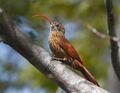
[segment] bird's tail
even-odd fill
[[[85,65],[82,65],[79,61],[75,60],[74,62],[74,66],[77,70],[81,71],[85,78],[89,81],[98,86],[99,86],[99,85],[96,80],[92,75],[84,66]]]

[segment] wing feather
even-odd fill
[[[58,37],[60,38],[60,43],[61,41],[60,46],[64,51],[65,51],[68,56],[79,61],[79,63],[80,61],[82,65],[83,64],[82,61],[79,56],[77,52],[69,42],[64,36],[60,36],[62,37]]]

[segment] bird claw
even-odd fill
[[[55,60],[60,61],[64,59],[60,58],[52,57],[52,60]]]
[[[62,58],[52,57],[51,62],[52,60],[63,61],[67,61],[67,58]]]

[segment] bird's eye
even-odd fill
[[[59,27],[61,25],[58,24],[55,26]]]

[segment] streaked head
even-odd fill
[[[65,34],[65,30],[64,26],[60,23],[58,22],[54,22],[49,18],[47,16],[39,14],[37,14],[32,17],[41,17],[48,21],[50,25],[51,31],[60,31],[64,34]]]

